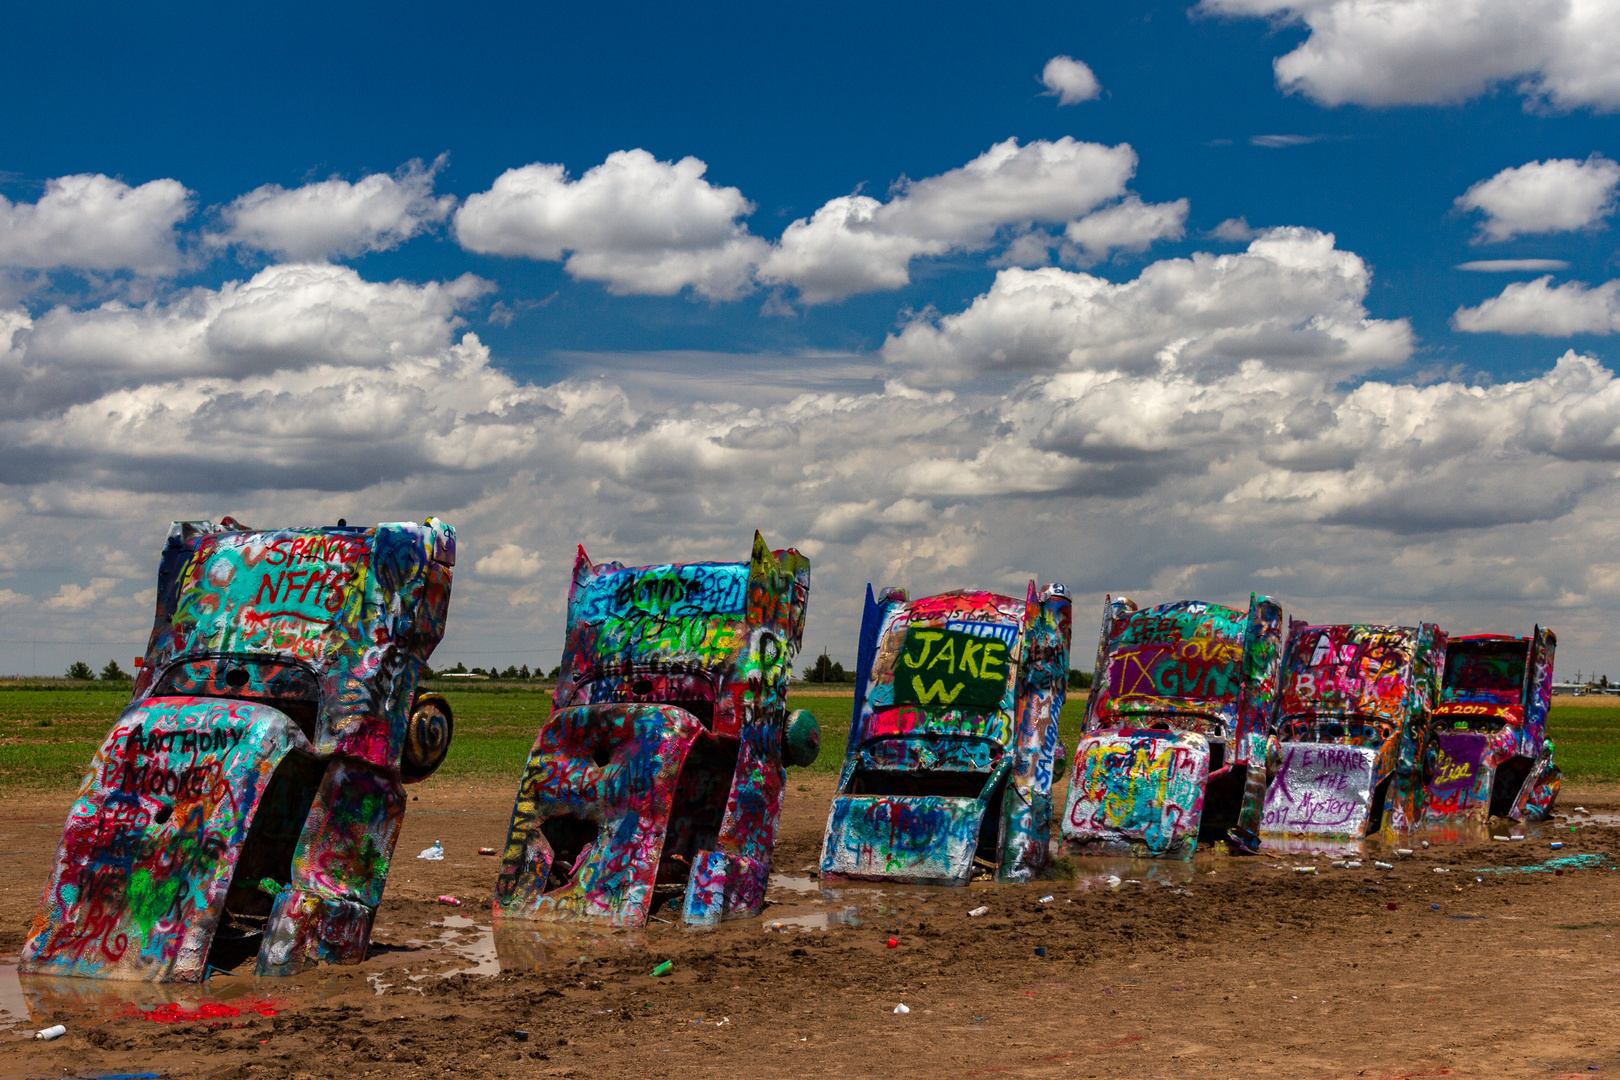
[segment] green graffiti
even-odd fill
[[[146,869],[138,869],[130,876],[127,887],[128,908],[133,919],[145,934],[150,934],[157,922],[173,909],[183,882],[179,876],[167,877],[160,882],[154,880],[152,873]]]

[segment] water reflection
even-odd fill
[[[249,978],[217,974],[205,984],[127,981],[19,974],[15,965],[0,965],[0,1030],[58,1022],[65,1018],[141,1018],[160,1023],[211,1021],[227,1023],[239,1018],[276,1015],[287,1002],[264,994],[263,988]]]
[[[1362,839],[1321,837],[1280,837],[1268,836],[1262,839],[1261,854],[1296,855],[1318,855],[1341,859],[1359,859],[1366,855],[1366,841]]]
[[[604,952],[625,951],[644,947],[648,932],[642,928],[616,928],[585,923],[552,923],[497,919],[493,926],[491,938],[499,971],[541,971]]]
[[[1178,887],[1190,883],[1196,874],[1195,863],[1199,860],[1169,859],[1163,860],[1100,856],[1082,856],[1073,859],[1077,872],[1075,888],[1081,891],[1115,890],[1127,885]]]
[[[768,880],[768,890],[783,890],[797,892],[816,892],[821,888],[818,879],[807,876],[799,876],[779,874],[771,874]]]
[[[837,926],[847,926],[860,925],[859,911],[856,907],[850,906],[837,910],[821,911],[800,915],[767,920],[763,926],[766,931],[823,930]]]
[[[0,965],[0,1030],[9,1030],[19,1025],[31,1024],[30,1014],[26,998],[20,985],[17,969],[14,964]]]
[[[442,973],[446,976],[457,974],[494,975],[501,971],[492,927],[465,916],[450,915],[443,918],[437,925],[443,928],[437,941],[431,943],[412,940],[411,944],[427,944],[473,963],[472,967],[458,968]]]

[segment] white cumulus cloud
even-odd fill
[[[1273,228],[1236,253],[1157,260],[1119,283],[1064,269],[1006,270],[968,306],[915,322],[886,342],[878,381],[863,358],[640,356],[543,386],[512,378],[457,321],[479,283],[372,283],[330,265],[282,267],[222,289],[185,292],[146,309],[52,313],[64,334],[78,315],[107,333],[96,362],[122,380],[50,400],[20,397],[0,420],[0,516],[7,528],[3,573],[11,594],[39,596],[40,632],[147,635],[151,602],[130,599],[128,551],[151,573],[169,519],[232,515],[257,526],[398,520],[436,512],[457,525],[463,549],[448,637],[435,663],[555,663],[574,544],[625,564],[745,557],[754,526],[815,560],[810,644],[851,659],[865,582],[905,584],[917,594],[970,585],[1019,594],[1029,576],[1066,582],[1084,613],[1109,589],[1147,599],[1241,599],[1259,579],[1296,614],[1321,621],[1438,619],[1449,627],[1521,632],[1535,620],[1556,625],[1566,657],[1612,640],[1620,577],[1609,539],[1620,526],[1620,380],[1598,360],[1569,351],[1540,375],[1490,386],[1363,376],[1399,365],[1413,350],[1408,324],[1367,315],[1370,269],[1323,232]],[[60,341],[14,313],[0,330],[6,361],[45,387],[72,367]],[[302,357],[316,323],[334,317],[334,342]],[[306,345],[279,348],[270,332],[283,323]],[[224,315],[243,305],[254,315],[229,335]]]
[[[751,234],[743,221],[755,208],[738,189],[716,187],[704,179],[706,164],[692,157],[664,163],[643,150],[618,151],[574,181],[560,165],[533,164],[501,174],[489,191],[470,196],[454,216],[457,238],[468,251],[562,262],[575,278],[602,281],[614,293],[671,295],[688,288],[713,300],[734,300],[759,284],[795,290],[799,303],[818,304],[909,285],[914,259],[1012,245],[999,264],[1042,262],[1056,241],[1032,229],[1073,222],[1107,203],[1125,199],[1108,214],[1081,225],[1078,243],[1088,252],[1144,249],[1155,238],[1180,235],[1186,200],[1150,206],[1125,192],[1138,160],[1130,145],[1104,146],[1066,137],[1051,141],[1006,139],[959,168],[917,180],[901,178],[884,199],[858,194],[834,197],[808,216],[791,222],[774,244]],[[786,314],[792,308],[779,294],[766,303],[768,312]]]
[[[1211,231],[1210,236],[1215,239],[1232,242],[1248,242],[1260,234],[1260,230],[1256,230],[1250,226],[1245,217],[1224,219]]]
[[[210,238],[217,243],[227,243],[266,252],[287,260],[304,261],[353,256],[392,249],[446,219],[455,205],[454,196],[434,196],[434,178],[446,160],[442,156],[427,168],[413,160],[395,174],[371,174],[354,183],[335,177],[289,190],[274,184],[265,185],[237,198],[220,212],[224,230]]]
[[[1118,203],[1092,213],[1068,225],[1064,234],[1066,239],[1079,248],[1087,263],[1101,261],[1114,251],[1144,252],[1156,241],[1163,239],[1179,240],[1183,237],[1190,204],[1185,198],[1165,203],[1149,204],[1132,195]]]
[[[0,196],[0,267],[27,269],[77,268],[102,271],[129,270],[146,275],[168,275],[176,271],[180,262],[175,226],[192,212],[192,194],[175,179],[154,180],[134,187],[101,174],[84,174],[52,178],[37,203],[14,203]]]
[[[1464,332],[1493,332],[1517,335],[1568,336],[1581,333],[1607,334],[1620,329],[1620,279],[1594,287],[1576,281],[1554,286],[1550,274],[1535,281],[1510,283],[1498,296],[1490,298],[1473,308],[1461,307],[1453,316],[1453,327]]]
[[[1113,147],[1066,138],[1020,145],[1015,138],[998,143],[964,166],[923,180],[901,182],[887,203],[859,194],[831,200],[809,218],[792,222],[760,268],[759,277],[768,283],[795,286],[805,303],[821,303],[868,291],[899,288],[909,283],[911,259],[958,250],[981,250],[992,245],[1000,230],[1066,222],[1122,195],[1138,163],[1134,150],[1124,143]]]
[[[60,586],[56,595],[43,601],[41,607],[48,611],[83,612],[107,597],[120,584],[120,579],[111,577],[94,577],[86,586],[75,583],[65,583]]]
[[[766,258],[758,274],[766,283],[794,285],[802,302],[812,304],[838,300],[859,293],[902,288],[910,282],[910,262],[919,256],[943,254],[951,245],[940,239],[925,240],[888,230],[877,218],[884,204],[867,196],[853,195],[833,199],[819,208],[811,218],[793,221]]]
[[[1077,104],[1100,96],[1101,88],[1091,68],[1083,62],[1066,55],[1059,55],[1050,59],[1044,67],[1040,79],[1048,96],[1056,96],[1060,106]]]
[[[755,209],[736,187],[717,187],[703,178],[708,166],[693,156],[667,163],[640,149],[615,152],[574,181],[562,165],[536,163],[504,172],[488,191],[469,196],[455,216],[455,231],[462,246],[474,252],[562,262],[575,278],[601,282],[616,294],[673,295],[688,287],[712,300],[732,299],[750,289],[752,269],[767,248],[765,242],[750,235],[740,221]]]
[[[515,543],[503,543],[475,562],[475,570],[479,576],[499,581],[519,581],[528,580],[538,576],[546,562],[536,553],[528,551]]]
[[[1371,275],[1358,255],[1336,249],[1332,235],[1295,228],[1267,230],[1239,254],[1215,256],[1206,253],[1152,263],[1134,280],[1118,284],[1084,273],[1053,268],[1001,270],[991,289],[962,313],[915,321],[884,343],[883,356],[918,386],[960,383],[986,373],[1025,375],[1084,369],[1151,370],[1166,362],[1181,370],[1232,370],[1250,360],[1333,373],[1336,378],[1404,362],[1412,348],[1411,329],[1404,320],[1372,320],[1363,306]]]
[[[0,315],[0,335],[10,326],[11,349],[0,352],[0,417],[91,400],[114,387],[130,387],[184,377],[236,377],[330,365],[378,368],[397,361],[442,354],[452,342],[457,310],[490,288],[471,274],[449,283],[366,282],[352,268],[321,264],[279,264],[264,269],[245,282],[228,282],[217,289],[195,289],[138,307],[115,301],[85,311],[59,306],[34,319],[18,309]]]
[[[1462,211],[1478,211],[1484,215],[1479,238],[1499,242],[1523,235],[1582,230],[1599,226],[1616,208],[1616,189],[1620,182],[1620,164],[1596,154],[1583,161],[1568,158],[1539,161],[1503,170],[1488,179],[1477,182],[1455,201]]]
[[[1303,43],[1274,62],[1277,86],[1327,105],[1359,104],[1376,106],[1457,103],[1485,94],[1501,84],[1513,84],[1529,101],[1561,109],[1588,107],[1601,112],[1620,110],[1620,9],[1610,0],[1201,0],[1196,10],[1208,14],[1258,17],[1303,24],[1311,31]]]

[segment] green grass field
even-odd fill
[[[71,787],[79,782],[95,750],[127,699],[128,684],[62,683],[0,684],[0,792],[9,787]],[[493,684],[472,686],[434,686],[450,699],[455,713],[455,739],[441,775],[452,777],[516,777],[550,708],[550,686]],[[1564,775],[1570,781],[1620,781],[1620,708],[1570,706],[1553,709],[1550,725]],[[822,753],[809,772],[838,772],[843,762],[852,701],[851,696],[791,695],[788,705],[815,713],[822,728]],[[1077,694],[1064,709],[1061,728],[1066,743],[1073,750],[1085,699]]]
[[[1555,745],[1554,757],[1567,780],[1592,780],[1611,781],[1620,780],[1620,708],[1577,706],[1553,707],[1549,717],[1549,730]]]

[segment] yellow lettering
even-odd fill
[[[955,658],[954,642],[948,640],[943,648],[935,654],[934,659],[927,665],[930,670],[942,662],[946,662],[947,674],[954,674],[955,668]]]
[[[914,661],[910,656],[902,654],[901,659],[909,668],[921,668],[928,657],[933,643],[944,635],[940,632],[923,630],[912,630],[908,637],[922,643],[922,654]]]
[[[967,638],[964,642],[961,660],[959,665],[960,669],[969,673],[977,678],[979,674],[978,667],[974,659],[974,653],[983,649],[982,643],[976,643]]]
[[[920,703],[925,705],[933,703],[936,698],[943,704],[947,705],[951,704],[964,688],[965,684],[959,683],[954,690],[946,691],[943,680],[936,680],[931,687],[924,688],[921,676],[913,676],[912,684]]]
[[[996,672],[991,669],[1005,663],[1006,643],[998,641],[987,641],[984,646],[983,655],[979,665],[978,677],[984,679],[1006,680],[1006,672]]]

